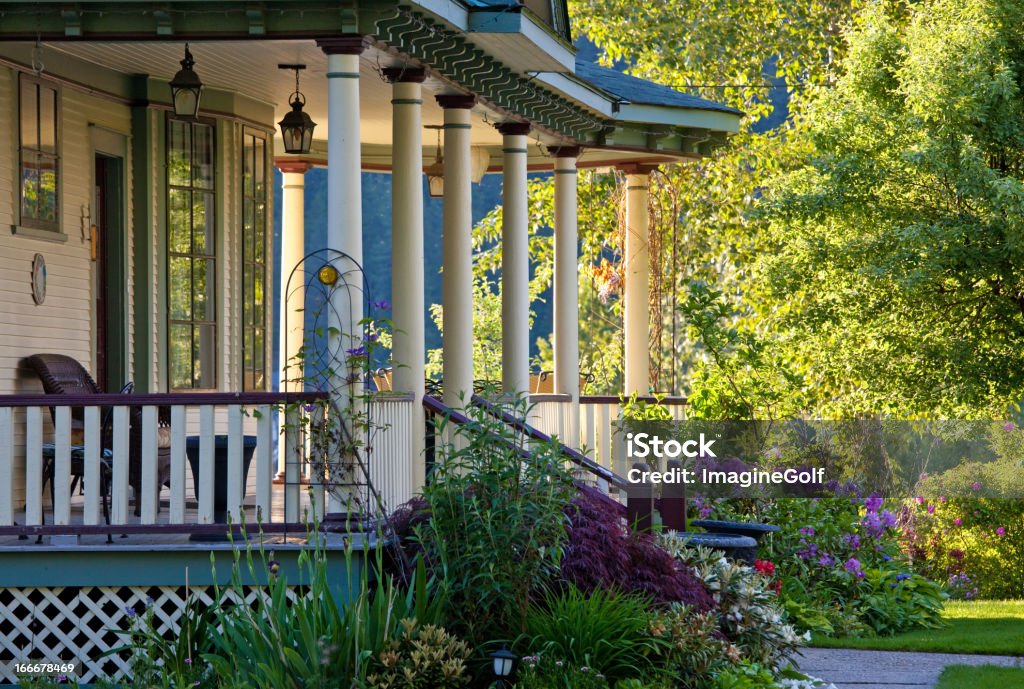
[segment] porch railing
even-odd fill
[[[237,524],[244,519],[254,530],[257,520],[265,533],[296,532],[305,535],[310,517],[322,516],[327,496],[306,436],[310,415],[319,413],[324,393],[176,393],[172,394],[26,395],[0,396],[0,535],[175,534],[226,533],[229,522]],[[395,394],[371,400],[368,411],[374,429],[363,454],[369,480],[375,483],[385,510],[411,498],[408,471],[412,399]],[[278,410],[284,408],[284,432],[279,434]],[[224,502],[225,511],[219,512],[216,502]],[[73,475],[78,485],[72,495]],[[43,481],[52,480],[52,491]]]

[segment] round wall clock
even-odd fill
[[[31,283],[33,300],[38,306],[44,302],[46,294],[46,278],[47,272],[44,255],[36,253],[33,259],[32,266],[32,279]]]

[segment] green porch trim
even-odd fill
[[[426,64],[446,78],[464,86],[504,109],[560,134],[581,142],[594,142],[600,133],[613,128],[614,123],[596,116],[566,99],[513,72],[510,68],[474,47],[464,34],[451,30],[415,11],[400,7],[392,9],[375,21],[373,31],[379,38],[400,51]]]
[[[174,587],[186,586],[186,577],[190,587],[224,586],[230,582],[237,551],[229,544],[197,544],[191,545],[139,546],[100,545],[59,548],[32,546],[0,549],[0,588],[31,588],[151,586]],[[372,571],[372,566],[364,569],[365,551],[354,551],[350,558],[341,547],[331,547],[324,550],[332,593],[338,602],[348,602],[363,573]],[[297,545],[268,545],[265,550],[267,561],[273,560],[280,564],[279,576],[285,577],[289,585],[305,585],[309,576],[299,563],[300,555],[310,548]],[[239,553],[242,585],[266,584],[268,572],[258,551],[253,551],[253,567],[250,572],[244,551]]]

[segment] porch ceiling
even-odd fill
[[[189,44],[195,60],[195,70],[206,87],[241,94],[274,107],[275,123],[289,110],[288,100],[294,90],[294,72],[278,69],[278,64],[296,63],[305,64],[300,87],[307,100],[306,110],[317,124],[315,132],[316,142],[310,159],[319,165],[326,161],[326,141],[328,134],[326,56],[312,40],[262,40],[258,41],[194,41]],[[127,75],[145,74],[157,81],[169,81],[178,69],[183,55],[183,40],[137,42],[52,42],[44,44],[43,61],[47,52],[53,51]],[[375,47],[365,52],[361,61],[361,132],[365,169],[388,171],[391,166],[392,87],[379,75],[382,68],[400,63],[396,57]],[[507,119],[505,115],[481,103],[473,109],[471,139],[474,146],[489,147],[491,154],[490,172],[500,171],[502,137],[492,124]],[[680,154],[662,153],[625,149],[586,148],[579,160],[580,166],[605,166],[628,162],[659,163],[679,160]],[[432,76],[424,82],[423,125],[441,125],[444,112],[431,96],[454,91],[448,83]],[[545,146],[558,144],[558,140],[546,133],[533,133],[536,145],[530,145],[529,166],[536,171],[550,169],[552,159],[546,155]],[[433,163],[437,133],[424,129],[424,164]],[[278,132],[277,151],[282,149]]]

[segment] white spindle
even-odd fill
[[[257,472],[256,501],[257,517],[263,522],[270,522],[272,518],[271,510],[272,490],[272,476],[275,464],[273,460],[272,429],[277,426],[272,426],[272,417],[270,405],[260,405],[257,410],[258,419],[257,426],[256,470]]]
[[[27,407],[26,412],[26,479],[25,483],[26,495],[26,525],[40,525],[42,521],[42,426],[41,411],[39,407]]]
[[[13,411],[11,407],[0,407],[0,525],[7,526],[13,525],[14,521],[13,514],[13,489],[14,483],[13,460],[14,455],[13,448]]]
[[[170,472],[170,494],[169,521],[173,524],[185,523],[186,459],[186,408],[182,406],[172,406],[170,420],[171,425]]]
[[[142,469],[141,496],[136,496],[136,502],[141,502],[141,519],[144,524],[154,524],[157,518],[159,493],[158,478],[157,435],[158,409],[154,406],[149,405],[142,408],[142,437],[141,455]]]
[[[83,518],[84,523],[88,525],[98,524],[100,519],[100,508],[102,497],[102,484],[100,460],[101,445],[100,408],[93,406],[84,408],[84,438],[83,479],[85,491],[85,500]]]
[[[597,445],[599,453],[598,461],[604,466],[611,469],[612,465],[610,453],[610,435],[611,431],[610,420],[610,407],[606,404],[601,404],[599,410],[600,417],[597,428]]]
[[[113,416],[113,451],[111,520],[113,524],[126,524],[128,520],[128,496],[130,429],[130,408],[123,406],[114,407]]]
[[[53,522],[57,525],[67,525],[70,521],[70,500],[71,460],[70,456],[71,408],[66,406],[55,407],[54,414],[54,473],[51,479],[53,483]]]
[[[284,514],[286,523],[295,523],[299,521],[300,489],[300,466],[302,462],[303,448],[300,438],[300,413],[298,405],[291,405],[286,408],[285,419],[284,447],[283,452],[285,459]]]
[[[202,405],[200,409],[199,476],[199,489],[198,502],[199,508],[198,521],[202,524],[213,523],[214,513],[215,441],[215,425],[214,407],[209,405]]]
[[[227,490],[227,499],[228,517],[231,522],[236,524],[240,522],[243,509],[244,484],[243,457],[243,411],[240,405],[230,405],[228,409]]]

